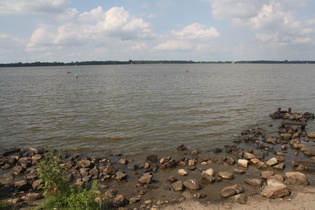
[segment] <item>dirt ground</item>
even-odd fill
[[[187,200],[181,203],[169,205],[158,209],[165,210],[172,210],[176,209],[181,210],[223,210],[227,209],[248,210],[254,210],[252,209],[261,210],[268,210],[272,209],[279,210],[311,210],[315,209],[315,188],[310,186],[308,187],[300,187],[297,189],[292,190],[291,195],[287,197],[278,199],[270,199],[262,197],[261,195],[249,196],[246,204],[239,204],[232,200],[227,202],[221,203],[201,203],[195,200]]]

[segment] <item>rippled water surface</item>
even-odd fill
[[[0,68],[0,147],[40,147],[44,145],[69,151],[76,151],[93,154],[108,154],[114,152],[121,152],[127,155],[134,156],[156,152],[172,152],[181,144],[200,150],[209,149],[229,143],[244,129],[261,127],[270,130],[270,125],[274,124],[273,131],[279,123],[271,119],[267,116],[281,106],[284,110],[291,106],[294,112],[315,112],[315,81],[315,65],[267,64],[192,64],[170,65],[162,64],[155,65],[90,66],[64,67],[10,68]],[[306,129],[313,129],[315,124],[311,121]],[[79,76],[76,80],[74,76],[76,72]]]

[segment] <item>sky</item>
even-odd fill
[[[205,61],[272,60],[315,60],[315,0],[310,0],[0,0],[0,63],[31,62],[59,62],[124,60],[182,60]]]

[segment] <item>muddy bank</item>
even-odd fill
[[[113,154],[107,157],[94,157],[82,154],[68,154],[54,151],[56,155],[60,153],[61,163],[69,171],[68,180],[75,185],[87,185],[97,179],[100,184],[99,191],[111,200],[114,206],[129,209],[140,209],[161,208],[171,204],[181,202],[185,200],[197,200],[203,203],[219,203],[230,202],[248,205],[252,198],[274,199],[287,198],[294,195],[296,186],[303,186],[314,185],[315,146],[314,148],[315,132],[307,130],[307,123],[313,123],[314,115],[310,113],[302,114],[279,110],[270,116],[278,120],[274,123],[280,125],[276,128],[277,135],[270,136],[264,129],[257,128],[241,131],[231,144],[216,148],[212,148],[208,151],[202,152],[189,148],[184,145],[174,145],[176,153],[167,156],[156,154],[149,155],[140,160],[127,159],[123,154]],[[1,199],[17,207],[26,207],[38,204],[43,197],[41,189],[42,183],[39,178],[38,163],[46,152],[48,148],[12,148],[6,150],[0,157],[0,191],[2,192]]]

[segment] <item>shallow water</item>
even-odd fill
[[[314,81],[315,77],[314,65],[267,64],[161,64],[153,65],[92,66],[62,67],[8,68],[0,68],[0,148],[15,147],[36,147],[49,146],[67,151],[101,155],[118,152],[130,157],[155,153],[160,154],[174,152],[180,144],[199,150],[208,150],[228,144],[244,129],[260,127],[274,132],[280,121],[269,119],[269,114],[275,112],[280,106],[284,109],[291,107],[293,112],[314,112],[315,97],[314,93],[315,85]],[[311,131],[315,129],[314,123],[312,120],[306,128]],[[75,73],[79,75],[76,80]]]

